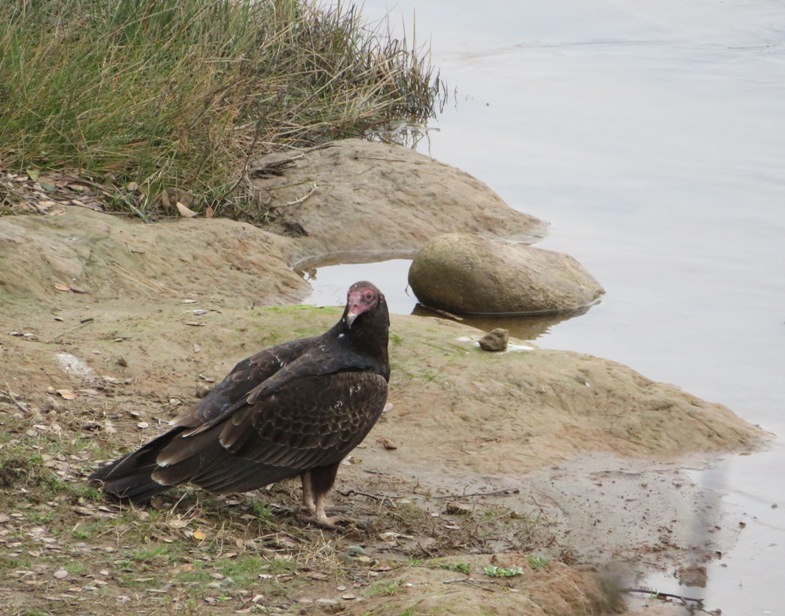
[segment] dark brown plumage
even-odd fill
[[[190,482],[214,493],[249,491],[296,475],[302,478],[304,502],[322,525],[334,526],[324,512],[325,496],[333,485],[340,461],[365,438],[385,408],[390,370],[387,351],[389,318],[385,297],[373,284],[362,280],[349,288],[345,310],[339,322],[321,336],[288,342],[262,351],[242,361],[202,400],[193,406],[187,414],[173,422],[173,428],[136,451],[95,471],[88,480],[110,495],[140,503],[174,485]]]

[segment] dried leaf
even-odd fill
[[[203,531],[199,530],[195,530],[192,535],[195,540],[202,541],[206,539],[206,535]]]
[[[77,398],[79,396],[71,390],[67,389],[59,389],[55,392],[66,400],[72,400]]]
[[[181,216],[188,218],[192,218],[198,215],[197,213],[187,207],[178,201],[175,204]]]
[[[54,285],[57,290],[66,292],[71,290],[70,286],[59,283],[55,283]]]
[[[212,207],[211,206],[207,206],[206,210],[205,208],[205,212],[206,218],[208,218],[209,219],[213,217],[214,211]]]

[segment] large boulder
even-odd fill
[[[520,244],[514,244],[467,234],[456,233],[438,236],[427,244],[415,257],[409,271],[409,284],[419,301],[426,306],[451,312],[469,314],[486,314],[559,312],[572,310],[592,304],[604,291],[598,282],[573,258],[564,254]]]
[[[376,258],[410,257],[432,238],[443,233],[464,232],[508,238],[531,243],[544,236],[547,224],[530,215],[514,210],[484,183],[464,172],[408,148],[350,138],[284,157],[272,155],[255,162],[249,172],[261,201],[270,205],[269,230],[297,240],[289,245],[288,260],[292,264],[338,254],[341,262],[359,262]]]

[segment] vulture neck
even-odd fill
[[[377,310],[373,312],[366,313],[359,316],[350,329],[343,318],[332,329],[333,334],[340,344],[345,345],[353,351],[370,359],[379,367],[376,371],[388,381],[390,372],[388,352],[389,318],[386,311]]]

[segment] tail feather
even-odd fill
[[[134,503],[143,503],[147,501],[153,496],[168,489],[171,486],[160,483],[152,478],[152,474],[157,468],[156,459],[159,453],[180,430],[175,430],[162,435],[144,446],[138,450],[100,468],[90,475],[88,482],[93,486],[102,488],[105,493],[120,499],[127,499]]]
[[[193,483],[208,491],[216,493],[243,492],[259,488],[283,479],[299,475],[303,470],[259,463],[236,457],[226,451],[219,441],[208,433],[204,433],[208,439],[200,450],[199,455],[190,457],[171,465],[157,467],[152,473],[153,478],[163,484],[172,485],[188,482]],[[193,438],[202,438],[201,434]]]
[[[90,484],[102,488],[106,494],[138,504],[143,503],[172,486],[191,482],[213,493],[243,492],[259,488],[302,473],[304,469],[255,462],[233,456],[221,445],[216,435],[206,432],[189,437],[185,447],[181,441],[172,442],[188,428],[179,427],[162,435],[135,451],[96,470],[88,479]],[[160,460],[170,460],[171,452],[166,450],[172,444],[175,448],[175,455],[179,455],[179,448],[187,451],[188,455],[172,464],[160,465]]]

